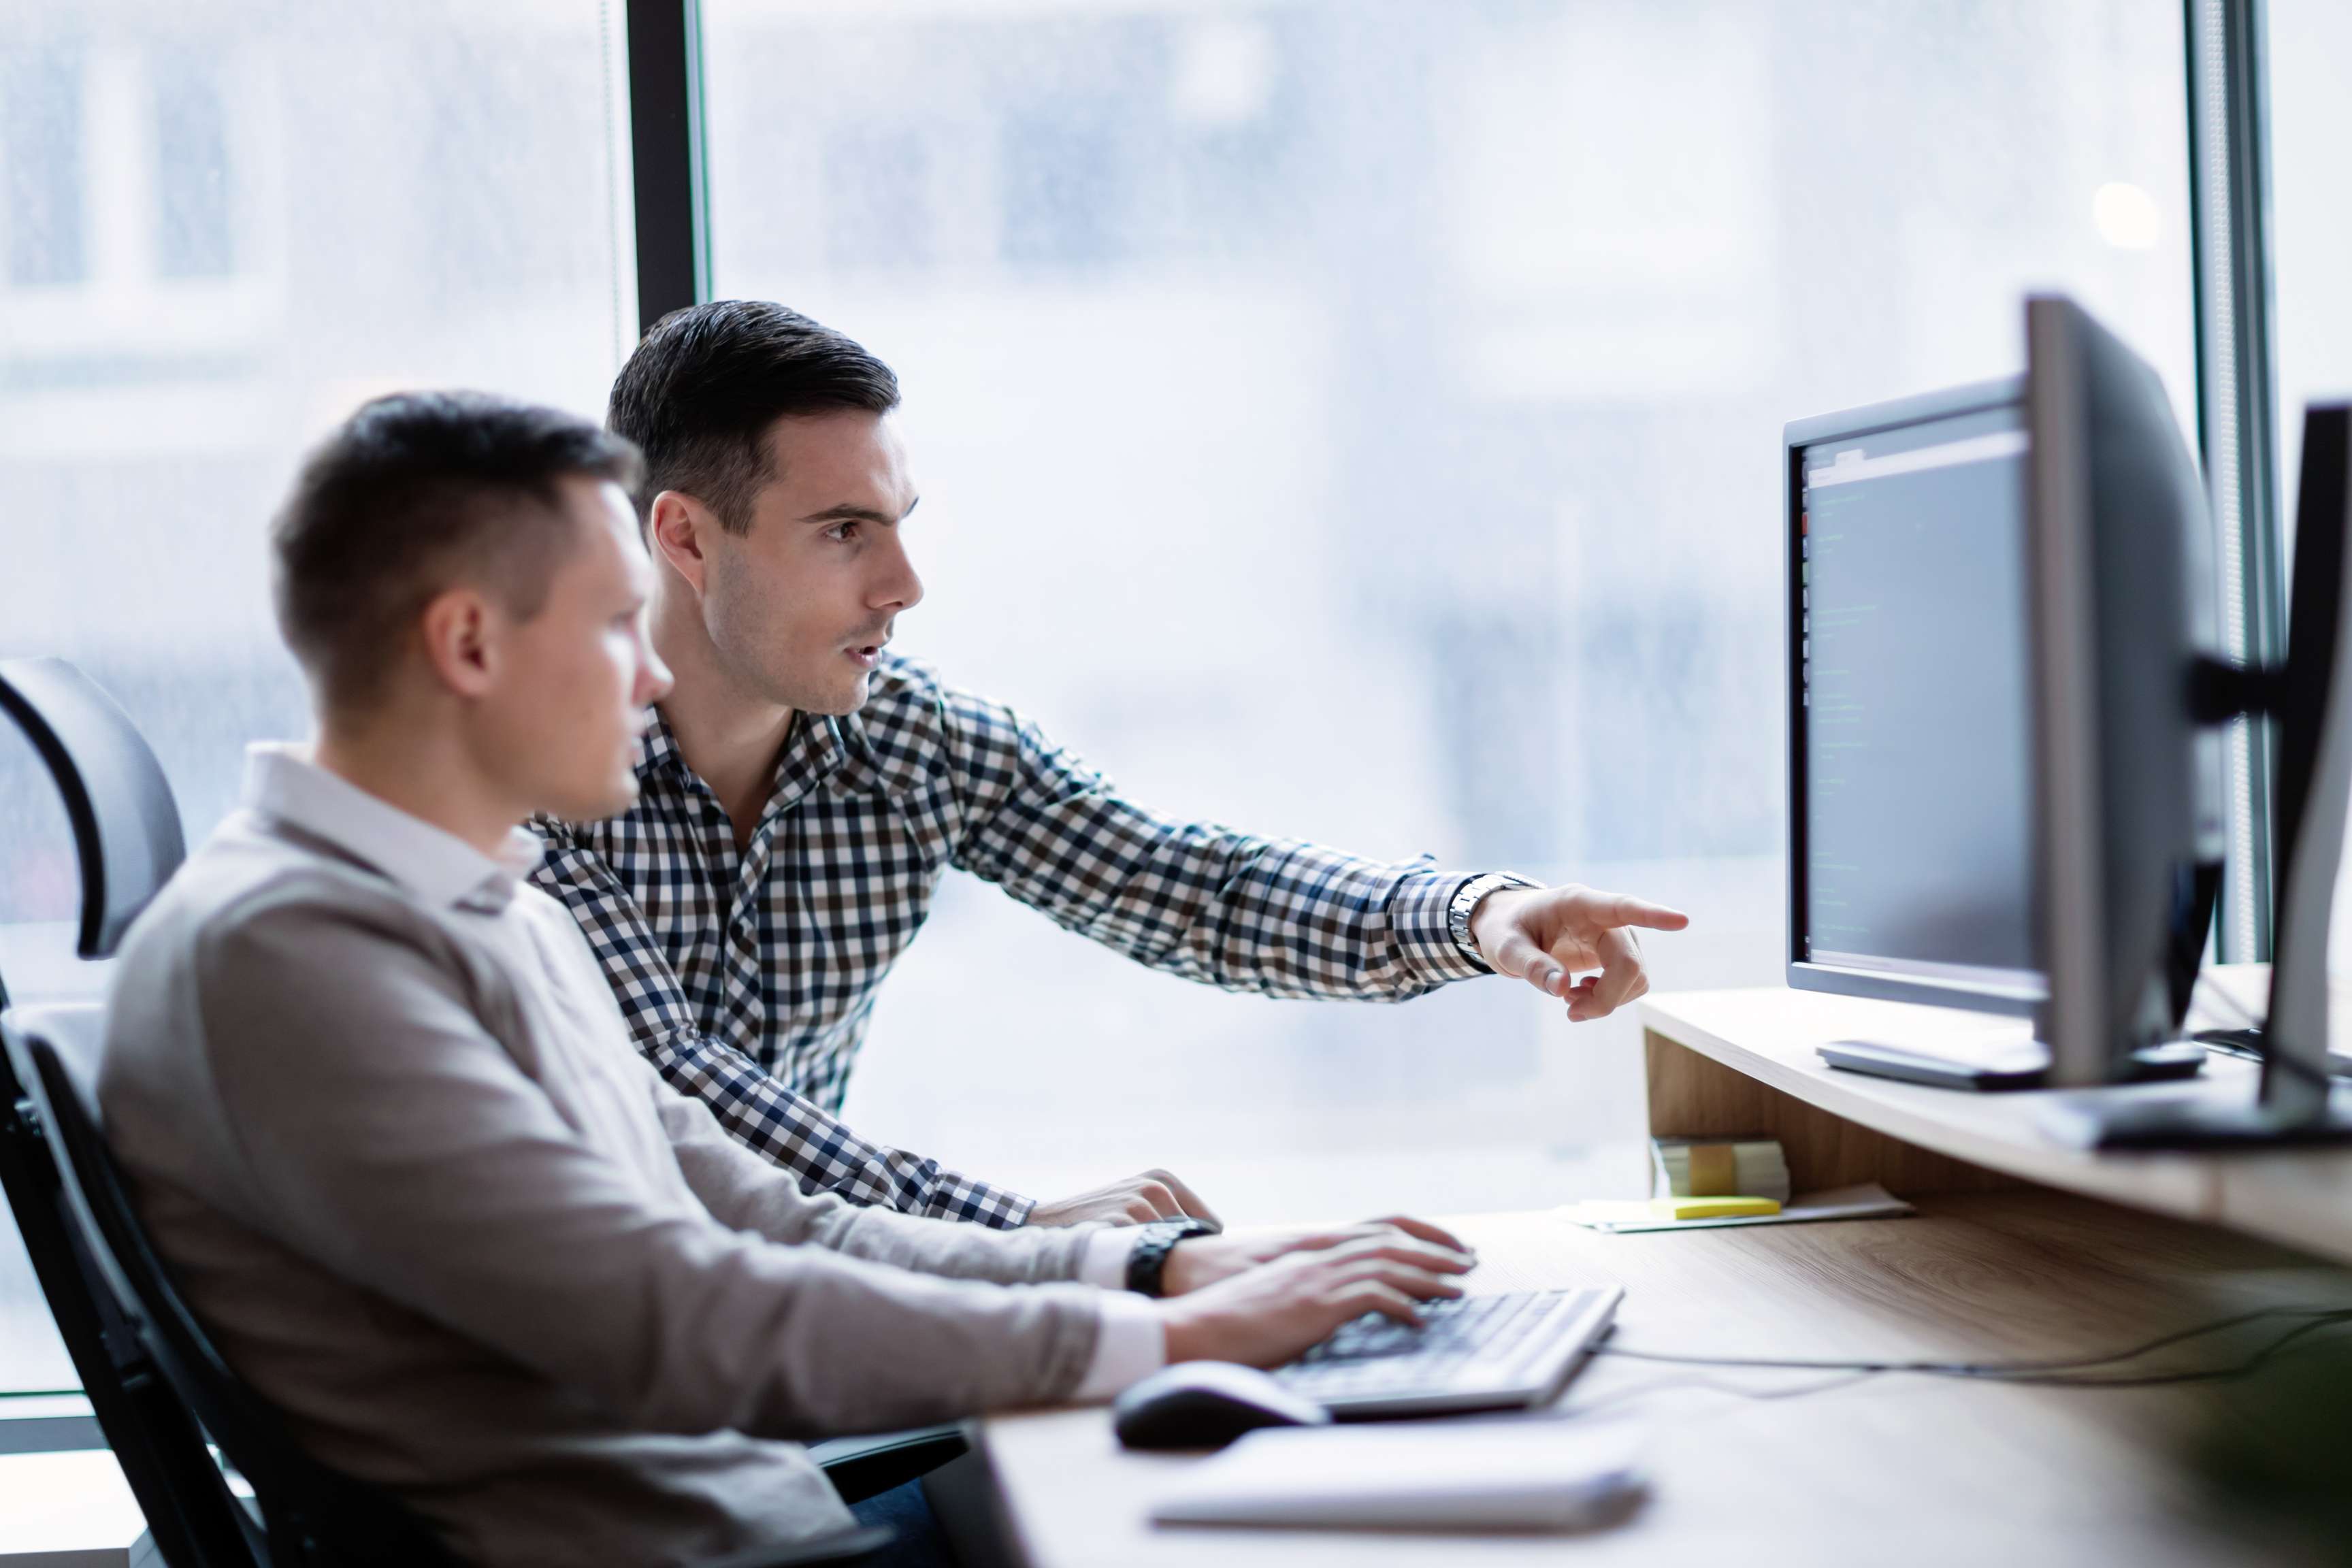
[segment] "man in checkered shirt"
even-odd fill
[[[934,888],[951,867],[990,880],[1063,925],[1167,973],[1274,996],[1403,1000],[1455,979],[1501,972],[1563,1000],[1570,1019],[1599,1018],[1647,990],[1633,928],[1680,930],[1683,915],[1619,895],[1389,863],[1151,816],[1005,707],[949,688],[926,668],[885,652],[897,617],[922,596],[899,530],[918,500],[894,421],[896,376],[851,340],[772,303],[725,300],[673,312],[648,333],[614,384],[608,423],[644,450],[648,478],[638,499],[659,581],[650,612],[655,646],[676,679],[644,742],[638,801],[625,816],[593,824],[537,823],[548,850],[536,879],[573,911],[606,970],[642,1050],[673,1085],[705,1100],[731,1134],[816,1187],[906,1212],[1004,1226],[1213,1215],[1181,1181],[1160,1170],[1045,1205],[857,1137],[836,1118],[878,986],[925,920]]]

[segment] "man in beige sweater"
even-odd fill
[[[678,1563],[845,1528],[852,1517],[793,1439],[903,1426],[1011,1405],[1104,1397],[1167,1361],[1207,1358],[1278,1364],[1366,1310],[1407,1319],[1470,1263],[1446,1234],[1415,1221],[1273,1237],[1191,1237],[1137,1263],[1138,1231],[1087,1227],[1004,1232],[904,1215],[815,1194],[736,1143],[637,1057],[618,1004],[572,917],[527,882],[538,845],[520,826],[533,812],[588,820],[629,804],[636,735],[668,679],[646,641],[647,562],[626,492],[637,460],[627,444],[572,417],[468,395],[419,395],[372,403],[313,455],[275,529],[278,616],[314,695],[315,745],[256,749],[246,800],[137,924],[118,967],[100,1097],[157,1246],[232,1362],[323,1462],[404,1496],[470,1559],[488,1563]]]

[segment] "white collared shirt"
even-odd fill
[[[453,834],[399,807],[316,763],[312,746],[299,742],[256,742],[247,748],[244,796],[247,806],[352,852],[432,908],[452,907],[483,900],[497,908],[509,901],[537,867],[543,850],[540,840],[519,824],[509,829],[496,857],[488,856]]]

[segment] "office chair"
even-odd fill
[[[123,1313],[80,1237],[83,1233],[44,1137],[42,1121],[17,1069],[16,1013],[0,1011],[0,1035],[10,1041],[0,1075],[0,1177],[27,1253],[95,1415],[144,1516],[149,1535],[171,1568],[249,1568],[261,1558],[255,1522],[236,1500],[187,1408],[154,1362],[134,1323]]]
[[[12,1051],[0,1058],[0,1184],[86,1396],[146,1520],[151,1538],[172,1568],[247,1568],[257,1556],[254,1521],[232,1495],[194,1421],[158,1367],[98,1269],[43,1137],[28,1083]],[[77,949],[85,959],[108,956],[134,915],[150,900],[184,857],[177,812],[161,768],[128,718],[100,688],[62,659],[0,660],[0,707],[24,731],[58,784],[73,828],[83,891]]]
[[[77,951],[84,960],[110,956],[131,922],[184,860],[184,847],[177,805],[159,762],[126,713],[79,668],[61,658],[45,658],[0,661],[0,706],[21,728],[52,774],[72,825],[82,892]]]
[[[118,1168],[99,1131],[93,1093],[104,1027],[100,1008],[84,1005],[13,1011],[0,1027],[14,1072],[32,1088],[33,1105],[85,1246],[158,1369],[194,1411],[229,1462],[252,1486],[260,1516],[260,1551],[247,1560],[251,1568],[459,1568],[459,1561],[416,1516],[389,1495],[314,1461],[294,1440],[277,1413],[233,1372],[174,1288],[137,1219]],[[785,1548],[765,1549],[728,1560],[731,1568],[854,1562],[891,1541],[889,1531],[856,1529]]]
[[[59,1331],[159,1551],[171,1568],[459,1568],[458,1560],[397,1500],[316,1463],[296,1445],[274,1410],[234,1373],[180,1297],[143,1231],[99,1128],[94,1089],[103,1035],[102,1009],[88,1005],[0,1011],[0,1176]],[[0,660],[0,706],[28,735],[64,796],[80,864],[83,894],[79,950],[85,958],[105,958],[184,857],[176,808],[162,768],[129,718],[101,689],[62,659]],[[710,1568],[763,1568],[858,1561],[891,1541],[889,1531],[856,1529],[782,1548],[750,1552]],[[207,1434],[256,1492],[251,1510],[237,1500],[205,1442]],[[898,1453],[917,1433],[877,1442],[878,1475],[907,1461]]]

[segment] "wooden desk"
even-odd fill
[[[1128,1564],[1556,1561],[1724,1568],[1728,1564],[2221,1564],[2263,1560],[2251,1545],[2195,1515],[2170,1446],[2193,1396],[2173,1390],[2063,1391],[1892,1375],[1838,1383],[1820,1373],[1682,1368],[1603,1355],[1584,1369],[1554,1413],[1523,1417],[1634,1420],[1645,1430],[1653,1496],[1628,1522],[1588,1536],[1469,1536],[1152,1527],[1147,1508],[1166,1478],[1196,1459],[1120,1451],[1100,1409],[1000,1415],[979,1425],[1010,1533],[1035,1568]],[[1867,1356],[2004,1358],[2095,1354],[2241,1309],[2248,1300],[2238,1271],[2298,1268],[2297,1298],[2352,1301],[2352,1278],[2261,1237],[2019,1180],[2015,1173],[1950,1161],[1951,1191],[1909,1191],[1922,1212],[1916,1218],[1684,1233],[1599,1236],[1538,1212],[1448,1220],[1482,1251],[1474,1291],[1616,1280],[1627,1288],[1614,1345],[1687,1353],[1849,1359]],[[1900,1142],[1859,1121],[1808,1145],[1851,1180],[1906,1169],[1931,1189],[1948,1148]],[[1654,1055],[1704,1017],[1717,1046],[1753,1048],[1737,1001],[1664,998],[1645,1009]],[[2208,1189],[2175,1172],[2156,1180],[2195,1214]],[[2105,1173],[2067,1184],[2126,1190]]]

